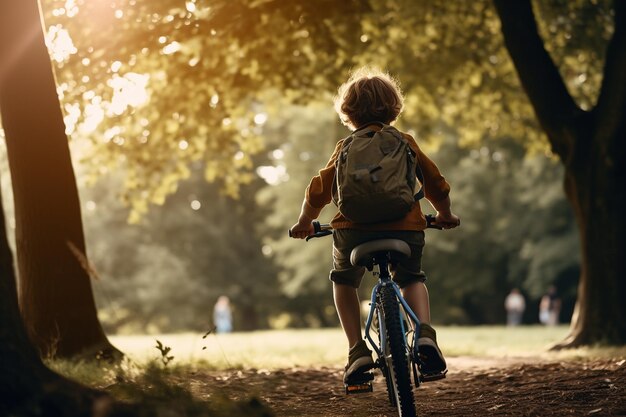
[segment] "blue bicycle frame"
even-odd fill
[[[365,337],[367,338],[379,357],[383,357],[383,348],[386,344],[386,336],[384,320],[378,320],[380,343],[374,341],[370,333],[373,317],[376,312],[377,296],[381,288],[387,286],[391,286],[396,296],[409,319],[413,322],[415,335],[412,346],[408,346],[411,352],[416,352],[416,339],[419,334],[420,324],[419,320],[416,315],[411,309],[403,297],[397,284],[393,282],[389,273],[387,262],[379,262],[379,282],[373,287],[370,305],[370,309],[365,326]],[[407,331],[404,320],[400,320],[402,332],[406,335]],[[414,361],[419,360],[415,354]]]

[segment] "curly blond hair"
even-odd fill
[[[343,124],[354,130],[368,123],[377,121],[390,124],[396,120],[403,108],[404,99],[399,84],[391,75],[376,68],[366,66],[358,69],[352,73],[349,79],[339,87],[337,95],[334,99],[334,106]]]

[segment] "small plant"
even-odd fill
[[[158,344],[154,347],[160,352],[161,356],[161,360],[165,368],[174,358],[174,356],[168,356],[172,348],[168,346],[164,346],[157,338],[156,343]]]
[[[202,337],[202,339],[206,339],[209,334],[215,334],[216,327],[211,327]],[[203,345],[202,350],[206,350],[206,346],[204,346]]]

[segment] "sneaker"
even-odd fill
[[[344,379],[344,383],[348,383],[350,380],[354,380],[361,376],[366,372],[374,368],[375,364],[372,358],[372,351],[367,346],[365,340],[360,340],[356,345],[351,348],[349,352],[348,363],[345,368]]]
[[[430,377],[440,375],[444,376],[447,371],[447,365],[442,353],[437,344],[436,339],[436,332],[429,324],[421,324],[420,335],[417,342],[419,355],[421,364],[420,371],[426,377]]]

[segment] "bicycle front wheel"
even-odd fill
[[[394,290],[391,286],[386,286],[381,289],[381,298],[384,316],[384,319],[389,349],[385,349],[385,359],[387,371],[385,376],[389,379],[387,382],[388,389],[393,389],[395,398],[395,402],[400,416],[407,417],[414,417],[416,412],[412,387],[410,375],[408,353],[405,335],[403,331],[399,303]]]

